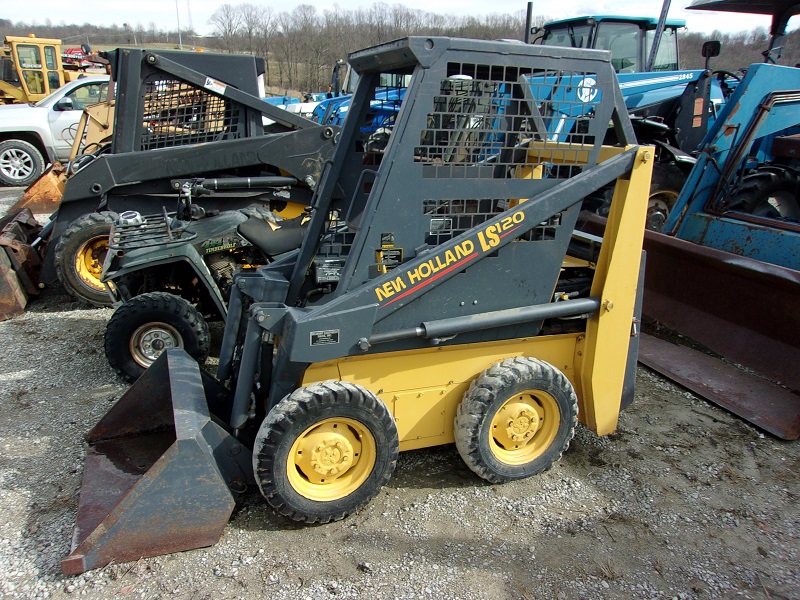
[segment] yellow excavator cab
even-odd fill
[[[2,64],[2,81],[0,81],[0,100],[3,104],[33,102],[38,101],[65,83],[65,73],[61,57],[61,39],[14,36],[6,36],[1,58]]]

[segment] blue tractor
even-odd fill
[[[677,38],[679,29],[686,27],[683,19],[659,19],[644,17],[599,15],[573,18],[546,23],[541,29],[533,29],[533,44],[610,50],[622,93],[638,142],[656,145],[656,164],[653,175],[647,222],[647,229],[658,231],[662,229],[695,162],[695,155],[700,143],[729,95],[738,83],[738,75],[724,71],[711,71],[709,61],[720,52],[719,42],[709,42],[704,45],[703,54],[706,58],[706,69],[680,70],[680,59]],[[590,208],[606,213],[609,195]],[[655,39],[660,40],[653,51]]]
[[[773,16],[770,44],[763,64],[752,64],[715,118],[700,146],[696,163],[661,234],[646,232],[647,268],[643,314],[663,330],[676,331],[730,362],[710,362],[708,355],[658,342],[644,342],[640,355],[646,363],[702,395],[784,439],[800,438],[800,324],[797,307],[800,289],[800,68],[775,65],[788,19],[800,10],[793,0],[765,0],[759,3],[746,3],[740,0],[700,0],[688,8],[766,14]],[[759,374],[758,378],[730,367],[731,361]]]

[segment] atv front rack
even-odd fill
[[[169,213],[164,210],[162,214],[151,215],[143,217],[137,213],[123,213],[120,220],[112,224],[109,240],[109,249],[117,255],[133,249],[161,246],[184,243],[195,238],[197,233],[187,230],[188,222],[177,219],[177,213]]]

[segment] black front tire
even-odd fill
[[[378,397],[364,388],[348,382],[328,381],[300,388],[284,398],[268,413],[256,437],[253,452],[253,467],[259,487],[266,500],[278,514],[306,523],[326,523],[342,519],[370,501],[389,480],[396,466],[398,454],[398,433],[392,416]]]
[[[164,292],[154,292],[136,296],[126,302],[115,311],[106,327],[104,343],[105,354],[111,367],[128,382],[136,381],[150,364],[167,348],[180,347],[201,364],[209,357],[210,335],[208,325],[196,309],[186,299]]]
[[[100,279],[104,260],[108,249],[108,240],[112,223],[117,219],[118,215],[112,212],[88,213],[74,220],[60,237],[55,249],[55,260],[56,272],[59,280],[71,296],[95,306],[110,306],[112,301]]]
[[[548,469],[560,459],[574,435],[578,414],[577,398],[571,384],[563,373],[548,363],[533,358],[515,357],[496,363],[474,380],[459,406],[455,422],[455,439],[457,450],[469,468],[484,479],[492,483],[502,483],[532,476]]]
[[[41,153],[33,144],[20,140],[10,139],[0,143],[0,183],[9,186],[28,186],[41,176],[44,171],[45,162]]]

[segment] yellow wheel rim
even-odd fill
[[[89,240],[81,246],[75,257],[75,269],[78,277],[85,286],[96,291],[104,292],[105,290],[100,278],[102,272],[103,264],[108,248],[108,236],[101,236]]]
[[[337,417],[322,421],[305,430],[295,441],[291,448],[287,464],[287,473],[289,481],[294,490],[306,498],[316,501],[330,501],[346,497],[363,485],[372,472],[376,459],[376,442],[370,431],[360,422],[349,418]]]
[[[503,463],[511,465],[520,465],[528,463],[542,455],[554,441],[560,424],[560,412],[553,396],[540,390],[526,390],[508,399],[494,415],[489,432],[489,446],[494,456]]]

